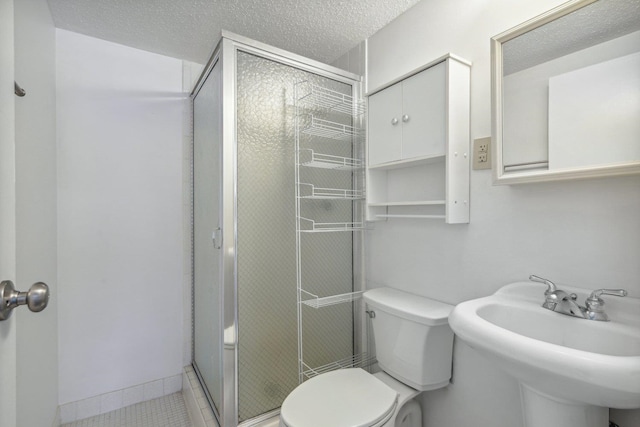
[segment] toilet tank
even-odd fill
[[[454,306],[391,288],[379,288],[367,291],[363,295],[364,300],[375,315],[371,320],[374,336],[377,361],[381,369],[398,380],[417,390],[431,390],[447,386],[451,376],[453,333],[448,324],[448,317]]]

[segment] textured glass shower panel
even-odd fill
[[[194,100],[194,156],[193,160],[194,176],[193,211],[194,251],[194,361],[216,408],[220,410],[222,391],[222,336],[223,332],[221,298],[221,251],[213,247],[212,240],[212,232],[220,225],[221,151],[221,122],[220,63],[217,63]]]
[[[280,407],[283,400],[298,384],[296,235],[294,83],[306,79],[349,94],[352,87],[301,70],[239,51],[237,67],[238,214],[238,239],[237,243],[239,340],[238,365],[239,420],[244,421]],[[303,256],[309,267],[310,285],[320,293],[343,293],[352,291],[352,238],[350,233],[329,233],[334,235],[307,242],[308,246]],[[347,306],[329,324],[318,318],[309,334],[309,345],[331,355],[353,352],[352,312]],[[351,219],[351,202],[312,200],[306,208],[309,214],[327,218],[327,211],[338,212]],[[351,176],[346,172],[343,177],[316,176],[322,183],[351,186]],[[351,155],[350,144],[342,142],[339,150]]]

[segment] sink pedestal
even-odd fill
[[[525,427],[607,427],[609,422],[609,408],[571,402],[555,398],[539,392],[531,388],[524,384],[520,383],[521,396]]]

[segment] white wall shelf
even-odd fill
[[[469,223],[470,125],[470,63],[450,54],[395,83],[370,94],[368,109],[367,167],[366,171],[367,193],[366,221],[381,221],[393,218],[432,219],[444,220],[448,224]]]
[[[437,206],[446,204],[446,200],[426,200],[424,201],[405,201],[393,202],[391,201],[387,202],[373,203],[369,203],[368,206],[372,207],[395,206],[428,206],[432,205]]]
[[[410,167],[425,165],[431,164],[443,161],[447,158],[445,154],[437,154],[435,155],[424,156],[394,161],[373,165],[368,166],[368,169],[373,170],[389,170]]]
[[[436,219],[440,220],[442,219],[446,219],[446,215],[431,215],[409,214],[376,214],[376,217],[381,219],[392,218],[416,219]]]

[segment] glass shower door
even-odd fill
[[[238,419],[242,422],[278,409],[288,394],[300,383],[300,345],[309,350],[304,362],[316,366],[352,356],[354,351],[353,306],[349,304],[317,310],[305,306],[300,308],[304,323],[304,331],[299,330],[299,311],[297,284],[299,262],[305,266],[301,274],[307,289],[320,296],[353,292],[353,234],[349,232],[305,233],[301,238],[303,249],[299,260],[297,254],[296,124],[295,89],[297,83],[305,81],[330,88],[340,93],[351,94],[351,85],[247,52],[238,51],[236,56],[237,232],[238,358]],[[303,215],[324,222],[337,218],[352,222],[353,212],[352,199],[329,196],[305,197]],[[320,187],[352,188],[352,172],[305,167],[299,178]],[[323,139],[314,143],[319,151],[328,155],[353,157],[352,139],[340,141]],[[301,147],[309,150],[314,142],[304,137]],[[343,119],[346,125],[351,123],[350,119]]]
[[[222,115],[221,82],[221,65],[219,61],[214,67],[194,99],[193,104],[193,151],[193,231],[194,331],[194,364],[210,400],[219,414],[222,407],[222,356],[223,342],[222,301],[222,252],[220,248],[221,184],[222,161],[221,154],[221,125]]]
[[[276,414],[286,396],[303,380],[302,365],[316,367],[353,356],[357,339],[354,329],[354,304],[348,303],[321,309],[300,304],[298,282],[303,281],[306,291],[323,297],[354,292],[354,234],[350,232],[302,233],[298,226],[299,218],[303,216],[325,223],[336,219],[351,223],[356,215],[356,198],[298,194],[299,189],[311,182],[318,188],[344,189],[350,195],[355,175],[347,168],[337,172],[317,167],[302,166],[298,155],[300,150],[309,153],[312,149],[330,159],[354,157],[354,139],[340,141],[297,135],[300,114],[296,109],[296,89],[301,81],[328,88],[341,96],[353,94],[355,80],[317,67],[223,37],[217,51],[219,59],[199,84],[193,97],[193,226],[194,366],[220,422],[226,427],[251,426]],[[307,108],[304,115],[316,114],[344,126],[352,125],[352,119]],[[297,209],[301,196],[303,209]],[[303,360],[301,347],[307,350]],[[225,234],[222,242],[220,228]]]

